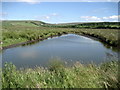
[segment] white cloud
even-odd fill
[[[25,2],[31,4],[35,4],[40,3],[41,0],[2,0],[2,2]]]
[[[81,16],[80,18],[86,21],[102,21],[102,19],[95,16]]]
[[[35,16],[35,20],[50,20],[50,16]]]
[[[91,16],[81,16],[80,19],[84,21],[89,21],[94,22],[98,21],[96,22],[107,21],[112,21],[113,22],[118,21],[118,17],[120,20],[120,14],[119,16],[117,15],[111,15],[113,16],[103,17]]]
[[[58,16],[58,14],[57,13],[53,13],[50,15],[54,16]]]
[[[35,4],[40,3],[40,0],[17,0],[20,2],[26,2],[30,4]]]
[[[42,2],[119,2],[119,0],[1,0],[4,2],[19,2],[17,1],[21,2],[19,1],[24,2],[26,2],[31,3],[31,2],[35,3]]]
[[[114,22],[119,20],[120,18],[120,14],[119,16],[117,15],[114,15],[110,16],[101,18],[106,21],[113,21]]]
[[[43,17],[46,19],[50,19],[50,17],[48,16]]]
[[[106,20],[109,19],[118,19],[118,16],[116,15],[112,15],[114,16],[104,17],[102,18]]]
[[[55,13],[51,13],[51,14],[40,16],[35,16],[35,19],[38,20],[49,20],[55,18],[59,16],[59,14]]]

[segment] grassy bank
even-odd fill
[[[53,63],[47,68],[39,67],[37,67],[33,69],[25,69],[17,70],[15,66],[12,64],[5,64],[2,75],[2,87],[5,88],[119,88],[120,84],[120,83],[118,80],[118,63],[117,61],[113,61],[102,64],[99,66],[94,65],[96,64],[83,65],[78,62],[76,62],[73,66],[69,67],[65,66],[61,61],[58,60]]]
[[[50,27],[44,27],[44,23],[43,22],[29,21],[3,21],[2,36],[3,36],[2,39],[3,44],[2,45],[3,47],[18,43],[19,43],[31,40],[39,39],[43,39],[51,36],[58,35],[58,36],[63,34],[70,33],[81,34],[88,35],[93,37],[98,38],[102,41],[109,44],[110,45],[114,46],[118,46],[118,31],[120,30],[116,29],[87,29],[83,28],[85,29],[75,28],[66,28]]]

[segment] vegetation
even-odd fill
[[[67,66],[66,63],[60,61],[62,60],[55,60],[49,64],[48,68],[38,67],[37,67],[33,69],[27,68],[29,69],[22,69],[18,70],[15,65],[14,65],[10,63],[6,63],[4,66],[2,74],[2,88],[119,88],[120,84],[119,80],[118,79],[118,66],[119,62],[117,61],[113,61],[102,64],[98,66],[94,65],[96,64],[83,65],[78,62],[77,62],[72,66]],[[2,36],[0,39],[3,39],[0,42],[2,44],[2,48],[10,45],[28,41],[36,40],[41,40],[45,39],[49,37],[58,36],[63,34],[72,33],[84,35],[86,35],[98,38],[102,41],[107,43],[110,45],[117,46],[119,45],[118,40],[118,35],[119,29],[118,31],[119,26],[117,24],[119,23],[107,23],[109,22],[103,23],[85,23],[79,24],[81,23],[73,24],[64,24],[58,25],[48,24],[43,22],[37,21],[3,21],[2,30]]]
[[[120,22],[95,22],[93,23],[71,23],[57,24],[47,24],[43,25],[45,26],[49,27],[47,26],[52,27],[56,27],[69,28],[85,28],[98,29],[120,29],[120,25],[119,27]]]
[[[54,62],[58,64],[50,64],[49,68],[37,67],[33,69],[23,69],[17,70],[15,66],[16,65],[6,63],[2,73],[2,87],[5,88],[118,88],[120,87],[120,83],[118,80],[118,61],[113,61],[102,64],[99,66],[94,65],[96,64],[83,65],[78,62],[76,62],[73,66],[69,67],[64,65],[62,61],[56,60],[58,61]]]
[[[55,27],[55,25],[52,25],[50,28],[50,24],[44,23],[45,22],[35,21],[3,21],[2,26],[3,24],[2,33],[3,34],[2,41],[3,45],[2,45],[3,47],[8,46],[12,44],[16,44],[17,43],[39,39],[44,39],[50,37],[69,33],[73,33],[87,35],[92,36],[98,38],[102,41],[108,43],[109,45],[118,46],[118,31],[120,30],[116,29],[94,29],[88,28],[90,29],[84,28],[84,29],[78,28],[69,28],[71,27],[64,28],[61,26],[62,28]],[[116,26],[116,23],[114,23],[113,22],[113,27],[114,25],[115,24]],[[90,25],[94,23],[92,23],[88,26],[92,26]],[[86,23],[85,27],[87,25]],[[84,25],[82,26],[84,27]]]

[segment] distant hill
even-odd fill
[[[88,28],[103,29],[120,29],[120,22],[80,22],[66,23],[54,24],[46,23],[41,21],[27,20],[5,20],[3,21],[2,22],[3,26],[9,25],[14,26],[12,25],[17,26],[26,26],[30,27],[28,26],[38,27],[42,26],[43,27],[52,27],[67,28]]]
[[[18,26],[40,26],[45,24],[47,24],[41,21],[37,21],[29,20],[6,20],[2,21],[2,23],[3,27],[5,25],[9,25],[13,26],[12,25],[16,26],[20,25]]]
[[[101,29],[120,29],[120,22],[76,22],[72,23],[66,23],[54,24],[50,24],[47,26],[52,27],[56,27],[69,28],[88,28]]]

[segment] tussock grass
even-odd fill
[[[37,67],[33,69],[25,69],[17,70],[15,66],[16,65],[14,65],[10,63],[6,63],[2,74],[2,87],[5,88],[119,88],[120,84],[120,82],[118,82],[118,61],[113,61],[101,64],[102,65],[97,66],[93,64],[85,65],[82,64],[78,62],[76,62],[73,66],[69,67],[65,66],[65,64],[59,60],[55,61],[56,60],[53,60],[50,65],[50,67],[46,68],[41,67]]]

